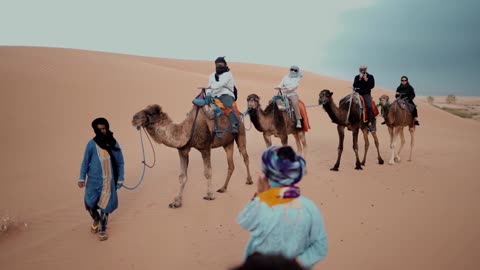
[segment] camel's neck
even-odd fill
[[[170,118],[165,115],[165,119],[158,123],[147,128],[148,131],[152,138],[157,142],[165,145],[172,148],[180,148],[186,145],[190,139],[191,131],[193,122],[195,118],[195,109],[192,109],[186,119],[182,123],[178,124],[174,124]]]
[[[381,111],[380,113],[385,120],[387,120],[389,111],[389,107],[391,107],[386,105],[381,105]]]
[[[332,98],[328,103],[323,106],[323,107],[329,116],[333,123],[339,124],[340,122],[340,111],[339,109],[334,102]]]
[[[254,126],[258,131],[263,132],[268,130],[271,125],[272,119],[272,115],[267,114],[262,110],[260,106],[256,109],[253,109],[248,111],[251,120]]]

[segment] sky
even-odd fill
[[[306,70],[342,79],[352,80],[361,64],[369,65],[369,73],[374,75],[378,86],[390,89],[396,89],[403,74],[408,76],[418,95],[480,95],[480,91],[475,82],[476,76],[480,71],[480,18],[475,13],[480,11],[480,1],[470,0],[447,1],[443,0],[338,0],[334,1],[306,0],[289,1],[281,0],[245,0],[239,1],[201,0],[151,0],[122,0],[84,1],[62,0],[0,0],[0,45],[44,46],[73,48],[159,57],[200,60],[213,60],[218,56],[226,56],[227,61],[287,66],[295,64]]]

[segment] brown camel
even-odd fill
[[[298,153],[302,155],[306,159],[307,150],[307,146],[304,129],[297,129],[294,122],[292,121],[287,112],[279,110],[277,103],[273,102],[268,105],[265,110],[262,110],[259,96],[255,94],[251,94],[247,98],[249,116],[253,124],[257,130],[263,133],[263,137],[267,147],[272,146],[271,135],[280,138],[282,145],[285,146],[288,144],[288,135],[293,134],[296,142]]]
[[[391,154],[389,164],[392,165],[396,162],[400,162],[401,160],[399,155],[402,150],[405,143],[404,127],[408,126],[409,128],[411,141],[410,150],[409,161],[413,161],[413,150],[415,134],[415,128],[414,119],[412,115],[406,107],[407,106],[406,102],[403,102],[398,99],[391,104],[389,102],[389,97],[386,95],[382,95],[379,100],[380,107],[382,108],[382,116],[384,117],[390,136],[390,144]],[[401,143],[398,152],[396,152],[396,140],[400,134]]]
[[[369,146],[368,131],[369,133],[367,124],[361,121],[360,111],[360,107],[357,100],[353,99],[350,110],[347,122],[347,116],[349,109],[349,99],[339,104],[338,108],[332,98],[333,94],[334,93],[326,89],[320,92],[319,97],[319,105],[323,105],[323,107],[331,119],[333,123],[337,124],[337,129],[339,137],[338,155],[337,160],[333,168],[330,169],[333,171],[338,171],[343,150],[343,145],[345,133],[345,127],[352,131],[353,137],[353,148],[356,158],[356,170],[362,170],[362,166],[365,166],[366,162],[366,158]],[[359,130],[362,131],[365,143],[365,151],[363,161],[360,163],[358,151],[358,138]],[[370,133],[372,133],[377,151],[379,165],[384,163],[379,151],[379,142],[375,131]],[[372,123],[375,130],[376,122]]]
[[[226,180],[222,188],[217,191],[221,193],[225,192],[234,169],[233,154],[235,141],[243,158],[247,171],[247,179],[246,184],[253,184],[249,168],[249,158],[246,149],[246,136],[243,124],[239,124],[239,132],[236,136],[229,132],[224,132],[218,137],[214,132],[214,121],[209,119],[203,110],[199,110],[198,115],[196,115],[196,108],[194,105],[186,118],[181,124],[174,124],[167,114],[163,112],[160,106],[155,104],[147,107],[134,115],[132,122],[133,126],[145,128],[149,134],[157,143],[166,145],[168,147],[177,148],[179,152],[181,172],[179,176],[180,190],[174,200],[169,206],[174,209],[182,206],[182,196],[187,179],[187,172],[189,161],[189,153],[191,148],[195,148],[201,153],[204,164],[204,175],[207,181],[207,192],[204,199],[209,200],[215,199],[212,188],[211,148],[224,147],[227,156],[228,170]],[[230,125],[226,115],[221,115],[218,120],[218,130],[226,130]]]

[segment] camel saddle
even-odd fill
[[[222,103],[220,99],[216,98],[214,98],[211,102],[205,99],[206,94],[202,93],[195,98],[192,102],[196,107],[201,108],[206,115],[208,119],[213,120],[219,117],[223,114],[228,115],[231,111],[231,109],[227,107]],[[237,115],[237,117],[240,117],[240,112],[238,109],[236,102],[234,100],[233,105],[233,107]]]
[[[402,110],[408,110],[410,114],[411,113],[412,113],[415,108],[415,106],[407,101],[403,99],[399,98],[397,98],[396,101],[399,106]]]
[[[275,102],[279,111],[286,111],[292,122],[296,122],[295,112],[294,114],[294,108],[291,104],[291,102],[289,98],[285,96],[281,95],[275,95],[270,102]],[[311,128],[309,122],[306,107],[304,103],[300,100],[298,102],[300,113],[302,117],[302,129],[306,132]]]
[[[361,116],[361,118],[365,123],[368,122],[367,113],[367,109],[364,98],[356,92],[355,92],[353,96],[352,100],[356,101],[360,108],[359,112]],[[374,117],[376,117],[380,114],[378,108],[372,98],[372,108]],[[340,104],[344,104],[349,102],[351,95],[351,93],[340,100]]]
[[[223,113],[226,117],[232,110],[224,105],[219,98],[214,98],[210,100],[206,99],[206,96],[203,92],[197,96],[192,102],[197,108],[202,110],[209,120],[213,120],[213,125],[209,124],[209,128],[211,132],[215,134],[217,137],[222,138],[221,133],[229,131],[231,129],[219,129],[218,119]],[[236,101],[233,102],[233,107],[238,118],[240,119],[240,112],[237,106]]]

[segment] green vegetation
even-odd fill
[[[478,115],[478,113],[469,111],[468,109],[458,108],[452,108],[444,107],[440,107],[440,109],[444,110],[450,113],[458,116],[464,118],[472,118],[477,115]]]

